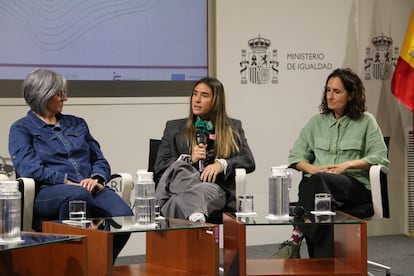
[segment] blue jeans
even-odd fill
[[[122,198],[112,190],[107,187],[95,193],[91,193],[82,187],[74,185],[62,184],[55,185],[45,186],[41,187],[35,199],[34,207],[40,216],[55,219],[63,220],[69,218],[69,201],[74,200],[83,200],[87,202],[87,217],[103,217],[126,216],[134,215],[132,211]]]
[[[38,216],[48,219],[59,219],[61,220],[69,218],[69,201],[74,200],[85,200],[87,203],[87,217],[105,217],[128,216],[134,215],[132,211],[122,198],[112,190],[107,187],[95,193],[91,193],[82,187],[74,185],[64,184],[56,184],[58,185],[42,186],[35,199],[34,207]],[[130,233],[121,233],[118,235],[114,235],[113,242],[113,261],[114,263],[120,252],[127,242],[130,236]]]

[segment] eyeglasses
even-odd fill
[[[59,90],[55,95],[59,97],[62,101],[66,99],[67,97],[66,91],[64,90]]]

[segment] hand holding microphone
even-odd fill
[[[199,129],[197,129],[196,132],[196,141],[197,145],[202,144],[204,145],[205,143],[205,136],[203,130]],[[199,170],[201,173],[204,169],[204,161],[200,159],[199,162]]]

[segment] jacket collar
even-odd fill
[[[40,129],[46,127],[51,125],[46,123],[41,119],[31,110],[29,110],[27,114],[27,115],[32,122]],[[65,121],[64,116],[60,113],[59,112],[56,116],[58,120],[58,122],[57,126],[65,124],[65,125],[70,126],[70,123],[67,121]]]

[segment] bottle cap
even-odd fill
[[[139,170],[138,169],[137,174],[138,181],[153,181],[153,172],[149,172],[145,170]]]
[[[280,176],[284,177],[288,176],[288,178],[291,174],[288,169],[287,166],[274,166],[272,167],[271,168],[271,175],[274,176]]]
[[[9,180],[7,181],[0,181],[0,191],[7,192],[9,192],[18,190],[18,181]]]

